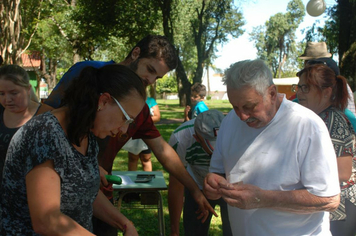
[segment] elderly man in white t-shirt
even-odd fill
[[[331,235],[329,228],[329,211],[333,211],[338,207],[340,199],[339,195],[340,191],[338,177],[336,158],[327,128],[322,120],[312,111],[286,99],[283,94],[278,94],[272,79],[272,75],[266,64],[261,60],[248,60],[234,63],[227,72],[225,80],[228,96],[233,109],[222,122],[210,165],[210,173],[205,177],[204,192],[209,199],[216,199],[222,197],[229,204],[228,209],[233,235],[323,235]]]

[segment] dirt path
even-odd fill
[[[172,124],[183,123],[184,120],[182,119],[177,119],[173,118],[171,119],[162,119],[158,122],[155,124]]]

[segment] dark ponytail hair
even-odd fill
[[[343,112],[346,108],[348,103],[349,95],[348,91],[347,90],[347,82],[346,78],[340,75],[339,75],[335,77],[336,79],[336,85],[334,89],[333,90],[332,105],[342,110]]]
[[[93,67],[87,67],[82,70],[78,78],[73,79],[70,85],[66,91],[62,103],[69,108],[69,122],[67,130],[67,134],[70,141],[79,147],[82,139],[89,134],[94,122],[98,106],[98,101],[101,93],[108,93],[119,101],[131,95],[135,90],[145,102],[146,97],[146,90],[140,77],[126,66],[115,64],[102,67],[98,69]]]

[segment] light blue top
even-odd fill
[[[193,118],[197,117],[197,115],[205,111],[209,110],[209,109],[203,101],[198,102],[194,107],[193,106],[192,117],[190,118],[194,119]]]
[[[146,103],[150,109],[155,106],[158,105],[156,101],[153,97],[147,97],[146,102]]]

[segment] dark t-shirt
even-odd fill
[[[0,105],[0,187],[1,185],[3,169],[7,152],[8,147],[12,137],[20,127],[13,128],[9,128],[5,125],[3,117],[4,113],[4,107]],[[41,104],[39,104],[39,107],[38,107],[34,116],[36,115],[41,106]]]
[[[69,141],[57,119],[50,112],[34,117],[18,130],[11,141],[8,150],[7,158],[5,164],[0,200],[1,201],[0,210],[0,235],[37,235],[33,232],[27,200],[26,181],[26,175],[36,166],[52,159],[54,163],[54,168],[60,177],[61,200],[60,209],[62,213],[66,214],[85,228],[91,231],[92,227],[91,219],[93,212],[93,203],[99,190],[100,179],[97,158],[98,148],[95,136],[90,133],[87,155],[85,156],[78,152]]]
[[[4,113],[4,109],[1,105],[0,108],[0,184],[2,179],[2,175],[5,159],[6,155],[9,144],[13,136],[20,127],[14,128],[9,128],[5,126],[3,118]],[[1,187],[1,183],[0,185]]]

